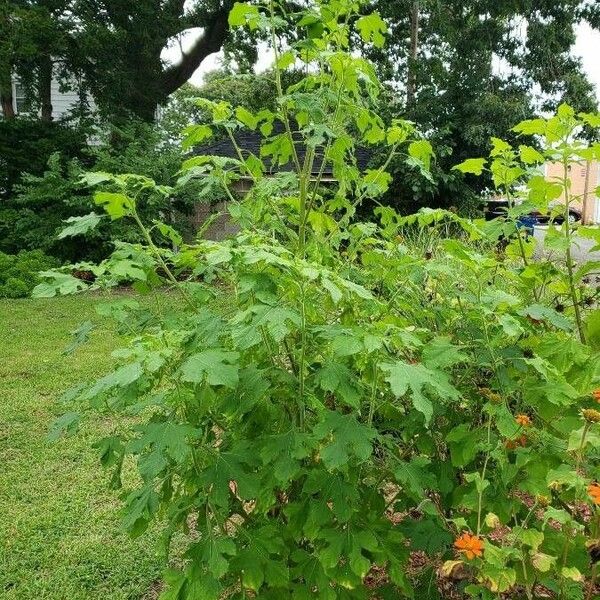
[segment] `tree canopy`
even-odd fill
[[[191,3],[180,0],[54,0],[6,0],[0,11],[0,23],[3,33],[0,44],[0,83],[4,98],[10,94],[8,83],[14,73],[31,82],[37,103],[43,105],[44,86],[48,81],[48,62],[51,75],[61,69],[78,78],[94,98],[101,111],[112,117],[132,114],[149,121],[153,119],[157,105],[165,102],[168,96],[184,84],[208,55],[221,50],[229,35],[227,19],[234,0],[196,0]],[[161,52],[187,30],[202,27],[202,32],[177,64],[168,65],[161,58]],[[30,80],[34,71],[46,77],[37,81]]]

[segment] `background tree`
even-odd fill
[[[72,71],[82,74],[101,110],[107,114],[119,117],[132,114],[147,121],[154,120],[156,108],[185,83],[207,56],[220,50],[229,36],[227,17],[234,0],[197,0],[190,5],[182,0],[141,0],[134,2],[127,0],[73,0],[73,12],[80,28],[70,38],[68,58]],[[167,65],[160,56],[163,49],[186,31],[198,27],[204,31],[176,65]]]
[[[575,26],[585,19],[599,25],[598,11],[579,0],[561,0],[557,2],[539,2],[503,0],[483,0],[479,2],[416,0],[377,0],[376,5],[390,28],[389,42],[384,51],[376,48],[363,48],[367,55],[374,59],[382,77],[390,84],[390,95],[386,100],[390,117],[403,113],[430,134],[439,160],[434,168],[435,183],[414,180],[405,170],[397,171],[391,194],[396,205],[410,202],[413,209],[415,197],[420,204],[447,206],[475,199],[489,181],[469,181],[466,187],[462,176],[450,171],[451,166],[468,157],[487,153],[490,136],[504,136],[512,123],[528,117],[538,110],[553,110],[561,101],[567,101],[579,110],[592,111],[597,104],[593,88],[583,72],[579,59],[570,54],[576,39]]]
[[[53,77],[60,78],[64,76],[65,56],[67,35],[73,30],[74,24],[69,10],[70,2],[66,0],[5,0],[0,7],[0,83],[0,92],[5,118],[14,118],[12,91],[12,81],[15,76],[27,90],[28,108],[33,111],[39,110],[40,118],[45,121],[52,121],[51,84]]]

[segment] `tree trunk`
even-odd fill
[[[53,111],[51,95],[51,87],[53,67],[50,55],[41,56],[39,63],[38,84],[38,90],[41,109],[41,120],[49,123],[52,119],[52,113]]]
[[[407,87],[407,108],[411,108],[414,104],[416,92],[416,70],[419,39],[419,25],[420,11],[419,0],[413,0],[410,18],[410,50],[408,62]]]
[[[13,100],[12,75],[10,65],[3,62],[4,63],[0,63],[0,104],[2,108],[4,120],[14,119],[15,114]]]
[[[2,108],[3,114],[3,118],[7,120],[11,120],[15,117],[15,113],[14,109],[12,91],[12,86],[9,86],[0,90],[0,103]]]

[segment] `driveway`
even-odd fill
[[[572,256],[576,263],[581,263],[593,261],[600,261],[600,251],[591,252],[591,248],[596,245],[594,240],[575,236],[572,245]],[[536,247],[535,256],[540,258],[544,257],[552,259],[554,254],[558,259],[557,251],[548,251],[543,246],[543,242],[549,226],[535,226],[534,231],[534,237],[536,241]]]

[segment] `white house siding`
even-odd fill
[[[52,116],[55,121],[68,116],[72,110],[79,104],[79,96],[75,82],[69,87],[54,78],[51,83],[51,94]],[[17,103],[17,92],[16,88],[17,82],[13,82],[13,104],[16,114],[19,114]],[[92,98],[88,97],[89,110],[93,113],[96,107]],[[0,106],[0,115],[2,115],[2,110]]]
[[[51,93],[52,113],[53,119],[57,120],[68,115],[79,103],[79,96],[75,89],[70,89],[61,91],[61,86],[57,80],[53,80],[51,83]],[[90,108],[94,108],[91,105]]]

